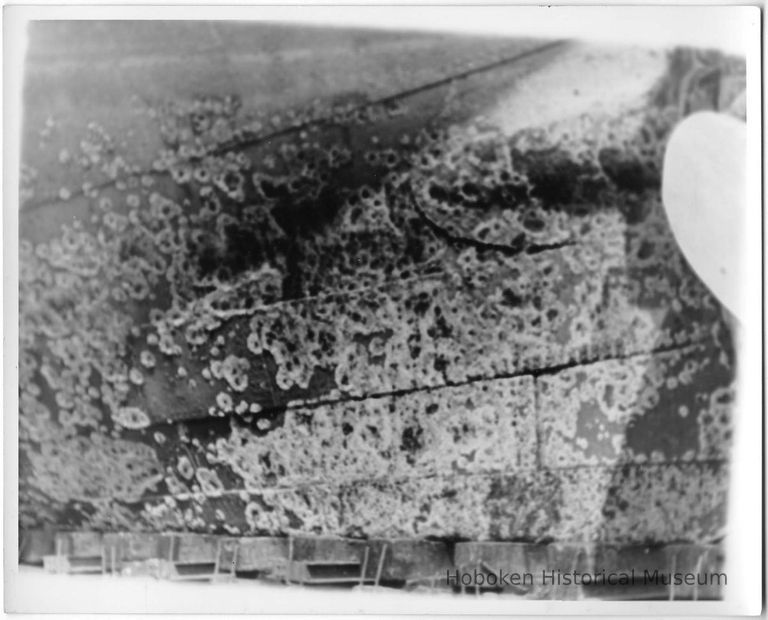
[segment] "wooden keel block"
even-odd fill
[[[43,557],[43,567],[48,572],[58,574],[100,574],[104,572],[103,556],[84,556],[80,557],[54,555]]]
[[[43,566],[48,572],[69,574],[74,573],[103,573],[105,569],[105,559],[101,533],[95,532],[60,532],[55,535],[54,541],[55,555],[43,556]]]
[[[195,564],[211,562],[215,561],[217,546],[217,536],[189,533],[167,533],[162,535],[160,546],[161,558],[177,564]]]
[[[719,545],[705,545],[681,544],[665,546],[666,566],[658,568],[658,572],[665,578],[671,573],[670,582],[667,588],[669,600],[719,600],[723,598],[724,592],[723,586],[727,584],[727,575],[724,571],[724,549]]]
[[[374,539],[369,542],[372,551],[367,575],[374,575],[383,556],[379,581],[390,582],[414,582],[433,579],[444,580],[447,572],[453,565],[447,544],[439,541],[433,541],[406,539]]]
[[[295,536],[293,540],[293,554],[290,559],[294,561],[351,563],[362,562],[367,544],[365,540],[346,539],[331,537]]]
[[[184,533],[171,533],[163,535],[160,546],[161,554],[157,569],[157,577],[174,581],[191,580],[218,581],[235,577],[239,541],[235,538],[210,535],[203,535]]]
[[[462,542],[456,544],[454,550],[454,565],[460,569],[470,569],[480,565],[492,570],[502,569],[509,572],[524,573],[529,572],[538,574],[549,565],[549,555],[548,546],[536,544],[508,542]]]
[[[327,537],[297,536],[288,539],[288,557],[279,563],[271,575],[286,582],[313,585],[370,584],[374,583],[374,578],[369,576],[368,572],[370,564],[371,552],[367,541]]]
[[[596,547],[594,557],[594,572],[599,576],[602,571],[607,576],[611,575],[613,582],[608,584],[596,583],[584,589],[585,596],[608,600],[721,600],[723,593],[720,582],[725,583],[723,569],[724,559],[723,548],[719,545],[676,544],[661,546],[626,545],[604,544]],[[622,575],[628,576],[623,583],[619,580]]]
[[[105,561],[107,569],[110,573],[131,574],[143,574],[151,572],[151,568],[161,557],[161,534],[143,533],[104,533],[103,541]]]
[[[98,532],[79,531],[77,532],[58,532],[55,536],[55,551],[57,555],[65,556],[78,557],[101,556],[102,552],[102,534]]]
[[[288,558],[288,537],[244,537],[239,539],[239,546],[237,568],[237,572],[271,572],[278,563],[285,562]]]
[[[20,530],[19,535],[19,564],[42,565],[45,556],[53,555],[55,551],[55,536],[54,532],[50,530],[41,529],[39,530]]]

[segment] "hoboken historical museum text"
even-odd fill
[[[656,570],[632,570],[624,572],[614,572],[605,570],[592,572],[570,571],[555,569],[543,569],[538,572],[523,572],[499,570],[486,570],[478,568],[468,571],[448,570],[446,574],[446,582],[448,586],[485,587],[526,586],[540,585],[545,586],[591,585],[606,586],[659,585],[657,586],[708,585],[727,586],[727,575],[723,572],[667,572]]]

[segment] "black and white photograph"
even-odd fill
[[[599,7],[313,6],[301,7],[6,7],[4,17],[4,527],[6,612],[273,613],[618,613],[760,613],[763,563],[763,357],[761,15],[759,7],[711,6]]]

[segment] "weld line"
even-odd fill
[[[380,392],[374,392],[361,396],[351,395],[335,399],[319,399],[293,404],[288,403],[278,406],[263,409],[258,413],[265,414],[288,410],[313,410],[325,406],[361,402],[371,399],[388,398],[397,398],[420,392],[429,392],[471,385],[475,383],[504,380],[531,376],[534,380],[544,376],[553,375],[566,370],[610,361],[629,360],[641,357],[688,350],[715,343],[711,338],[701,341],[696,341],[681,345],[669,345],[643,351],[637,351],[622,355],[610,355],[603,357],[597,355],[585,360],[571,361],[539,369],[528,369],[486,377],[475,377],[461,381],[447,382],[439,385],[423,386]],[[222,423],[226,420],[238,420],[237,414],[223,418],[203,417],[173,419],[169,422],[158,422],[145,427],[144,431],[171,428],[181,424],[194,425],[218,420]]]
[[[474,75],[525,59],[537,54],[565,45],[568,40],[558,40],[500,60],[444,78],[368,102],[352,108],[349,112],[356,112],[402,99],[470,77]],[[249,139],[222,144],[206,151],[203,155],[191,157],[189,161],[196,161],[211,155],[220,155],[238,149],[245,149],[316,126],[334,125],[333,116],[326,116],[321,118],[290,126],[281,130]],[[20,214],[48,206],[52,206],[61,202],[53,195],[36,202],[31,202],[21,205]],[[126,178],[144,175],[159,176],[168,176],[168,171],[144,170],[130,175]],[[92,185],[89,191],[106,189],[116,184],[117,180],[111,180]],[[81,187],[72,192],[69,200],[86,195]]]

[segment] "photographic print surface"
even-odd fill
[[[737,372],[733,318],[690,265],[673,233],[661,197],[665,146],[677,124],[706,110],[744,121],[745,58],[710,49],[634,47],[547,38],[512,38],[242,22],[188,21],[40,21],[30,23],[24,73],[19,236],[19,562],[57,573],[116,573],[174,580],[258,580],[267,583],[445,592],[457,596],[496,594],[522,600],[710,600],[723,598],[732,412]]]

